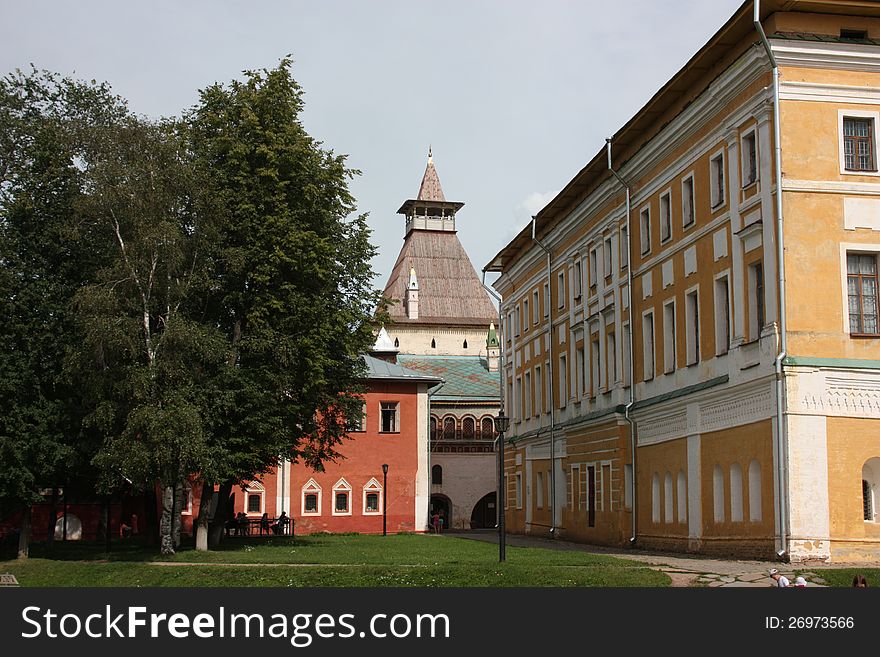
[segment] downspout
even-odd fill
[[[499,483],[496,504],[496,516],[499,533],[499,544],[503,546],[505,540],[506,522],[505,515],[507,496],[507,491],[503,484],[505,480],[504,447],[500,442],[501,434],[495,440],[499,463],[499,470],[498,477]],[[504,415],[504,339],[501,331],[503,312],[503,297],[485,283],[486,271],[484,268],[481,283],[483,287],[498,303],[498,325],[496,334],[499,338],[499,361],[498,365],[499,373],[499,416]],[[488,364],[488,347],[487,349],[487,366]],[[505,547],[501,547],[502,555]]]
[[[630,545],[634,545],[637,539],[636,450],[636,424],[630,414],[634,402],[635,380],[634,382],[633,331],[634,327],[632,291],[633,287],[632,276],[633,261],[630,246],[632,239],[630,224],[631,208],[631,189],[629,184],[612,166],[611,139],[607,138],[606,143],[608,169],[625,189],[625,205],[627,246],[627,286],[629,317],[629,400],[624,408],[624,418],[629,423],[630,429],[632,467],[631,488],[632,512]]]
[[[787,442],[785,431],[784,388],[783,362],[787,355],[787,335],[785,281],[783,216],[781,150],[781,130],[779,92],[779,71],[777,62],[760,20],[760,0],[755,0],[753,22],[771,64],[773,77],[773,109],[776,189],[777,258],[779,300],[779,352],[775,359],[776,387],[777,435],[778,471],[779,493],[777,503],[777,508],[780,537],[780,549],[777,553],[779,557],[784,557],[788,551],[787,536],[788,501]]]
[[[442,381],[434,390],[429,389],[427,393],[428,439],[428,447],[427,469],[429,481],[429,486],[427,504],[427,522],[425,528],[426,532],[430,532],[431,516],[431,503],[433,484],[433,477],[431,456],[433,449],[433,439],[430,432],[431,420],[431,406],[432,396],[444,386]],[[439,424],[438,426],[438,434],[439,432]]]
[[[552,309],[552,268],[551,250],[536,238],[536,218],[532,216],[532,240],[546,253],[547,261],[548,303],[548,310],[549,360],[550,364],[548,374],[549,382],[550,432],[551,490],[550,500],[551,516],[551,523],[550,534],[555,537],[556,531],[555,517],[556,513],[556,467],[555,444],[555,404],[553,391],[555,382],[554,343]]]

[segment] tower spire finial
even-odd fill
[[[429,143],[429,145],[428,162],[431,163],[432,161],[432,147]]]

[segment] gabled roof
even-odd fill
[[[415,371],[390,362],[375,358],[364,354],[363,358],[367,367],[368,372],[366,378],[369,380],[394,380],[427,383],[433,385],[442,383],[443,379],[430,373]]]
[[[398,359],[407,369],[417,371],[426,375],[444,379],[444,383],[433,391],[431,399],[437,401],[498,401],[500,388],[499,376],[498,372],[489,372],[483,359],[478,356],[427,356],[401,355]]]
[[[384,291],[385,296],[399,301],[388,310],[394,323],[408,323],[488,326],[490,322],[497,320],[497,312],[482,284],[468,256],[455,233],[434,231],[414,230],[407,234]],[[408,319],[403,305],[411,268],[415,270],[419,285],[419,318],[414,320]]]

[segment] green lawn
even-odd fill
[[[880,587],[880,569],[874,568],[831,568],[827,569],[823,568],[809,571],[824,580],[828,586],[837,587],[851,587],[853,579],[858,574],[864,575],[868,581],[869,587],[873,588]],[[799,570],[797,574],[801,574]]]
[[[506,564],[497,563],[497,545],[449,536],[399,535],[386,537],[361,535],[317,535],[293,538],[283,537],[226,540],[221,550],[202,553],[187,548],[170,558],[162,558],[152,550],[133,542],[116,542],[109,556],[96,544],[58,543],[49,559],[40,545],[34,546],[28,561],[0,561],[0,573],[13,573],[23,586],[324,586],[336,587],[355,586],[465,586],[668,586],[669,577],[631,561],[574,551],[561,551],[533,548],[508,548]]]

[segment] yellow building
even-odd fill
[[[877,323],[878,258],[880,254],[880,176],[877,132],[880,127],[880,4],[854,0],[772,0],[757,8],[747,1],[711,39],[486,267],[501,274],[495,286],[503,296],[505,403],[512,420],[506,464],[509,530],[591,542],[804,561],[880,559],[880,330]]]

